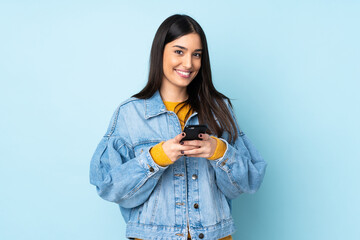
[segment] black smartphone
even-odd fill
[[[186,136],[180,141],[193,140],[202,140],[197,136],[201,133],[206,133],[207,127],[206,125],[187,125],[186,127],[185,125],[184,131],[186,134]]]

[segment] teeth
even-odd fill
[[[189,76],[190,74],[190,72],[184,72],[179,70],[175,70],[178,72],[184,75]]]

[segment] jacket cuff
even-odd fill
[[[138,157],[140,158],[137,158],[140,165],[141,166],[145,169],[146,169],[146,177],[149,178],[159,179],[164,171],[169,167],[167,166],[164,167],[157,164],[152,157],[150,153],[150,149],[152,148],[148,148]]]
[[[233,158],[235,151],[234,147],[229,144],[225,139],[219,138],[226,144],[226,148],[225,152],[222,157],[219,158],[213,161],[210,161],[211,165],[213,165],[213,167],[218,167],[224,171],[227,172],[231,171],[230,170],[230,165],[232,165],[234,161]]]

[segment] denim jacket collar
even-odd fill
[[[150,119],[148,118],[154,117],[163,113],[167,112],[166,106],[164,104],[159,91],[158,89],[153,95],[151,98],[147,99],[145,99],[145,119]],[[193,112],[192,116],[197,114],[197,112]]]
[[[158,89],[151,98],[147,99],[145,99],[145,118],[147,119],[158,115],[167,111],[167,110],[162,100],[162,99]]]

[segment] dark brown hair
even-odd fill
[[[141,99],[149,99],[156,91],[160,89],[163,77],[163,54],[165,45],[170,42],[184,35],[191,33],[195,33],[199,34],[202,44],[202,48],[201,67],[197,75],[187,87],[187,92],[189,96],[180,109],[188,104],[191,110],[198,112],[199,124],[207,124],[210,133],[214,133],[221,138],[224,131],[229,132],[229,142],[235,140],[238,136],[236,125],[224,100],[227,99],[231,108],[232,106],[230,99],[216,90],[212,82],[211,70],[207,44],[205,33],[199,24],[192,18],[186,15],[175,14],[165,19],[156,32],[152,45],[150,56],[150,67],[148,81],[145,87],[138,93],[132,96]],[[185,118],[189,118],[190,110]],[[219,123],[216,123],[215,116]]]

